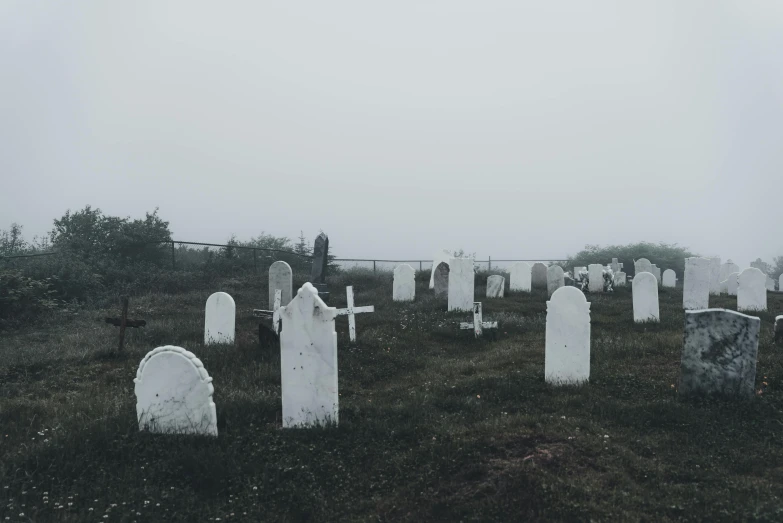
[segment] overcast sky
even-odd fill
[[[783,255],[783,1],[764,1],[443,1],[345,2],[85,1],[1,0],[0,9],[0,229],[20,222],[27,238],[50,231],[53,219],[89,204],[111,215],[140,217],[157,207],[178,240],[213,242],[249,238],[261,233],[312,238],[323,228],[336,255],[343,257],[430,258],[437,249],[464,249],[483,258],[560,258],[590,244],[619,244],[640,241],[673,242],[746,265],[753,259]]]

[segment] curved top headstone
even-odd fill
[[[435,271],[440,263],[445,263],[448,265],[451,254],[448,250],[442,249],[444,250],[436,252],[433,258],[432,268],[430,281],[429,286],[430,290],[435,288]]]
[[[281,305],[285,305],[289,303],[292,298],[292,270],[289,264],[284,261],[276,261],[270,265],[268,273],[268,280],[269,286],[268,290],[269,306],[269,310],[273,310],[275,297],[275,290],[281,289]]]
[[[234,343],[235,335],[235,325],[236,307],[233,298],[228,294],[224,292],[216,292],[209,296],[206,303],[205,310],[205,325],[204,344]]]
[[[575,310],[586,313],[590,311],[590,304],[581,290],[576,287],[570,286],[564,286],[555,291],[549,301],[547,301],[547,310],[557,312],[568,310]]]
[[[217,436],[217,423],[215,403],[211,400],[214,392],[212,380],[201,361],[192,353],[179,347],[168,345],[151,350],[140,362],[134,382],[137,401],[137,416],[140,430],[163,433],[200,434]]]

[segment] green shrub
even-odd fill
[[[573,256],[569,256],[568,261],[561,264],[565,270],[572,271],[575,266],[587,266],[594,263],[605,265],[611,264],[612,258],[618,258],[618,262],[624,264],[623,271],[628,275],[634,275],[634,261],[646,257],[652,264],[656,264],[663,271],[667,269],[673,269],[681,279],[684,272],[684,258],[698,256],[698,254],[692,252],[686,247],[681,247],[675,244],[641,242],[626,245],[614,245],[602,247],[598,245],[586,245],[584,249]]]
[[[19,270],[0,270],[0,328],[17,324],[23,321],[28,320],[43,312],[52,310],[57,307],[57,301],[54,297],[54,293],[50,288],[50,280],[39,281],[25,276]]]

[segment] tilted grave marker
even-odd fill
[[[498,329],[498,321],[488,322],[484,322],[482,315],[482,302],[475,302],[473,305],[473,323],[461,322],[460,325],[461,330],[473,329],[475,338],[481,338],[484,329]]]
[[[356,342],[356,329],[355,314],[364,313],[374,313],[374,306],[354,307],[354,295],[352,286],[346,286],[346,293],[347,307],[343,309],[336,309],[336,316],[342,316],[347,315],[349,322],[349,337],[351,342]]]
[[[492,275],[488,277],[486,287],[486,298],[504,298],[505,282],[505,277],[498,275]]]
[[[120,327],[119,334],[118,352],[123,351],[126,327],[135,328],[139,328],[146,325],[146,320],[138,320],[128,319],[127,316],[129,304],[129,297],[123,295],[121,298],[121,316],[118,318],[105,317],[104,319],[105,323]]]

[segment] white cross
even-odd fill
[[[461,322],[459,328],[464,330],[473,329],[475,337],[478,338],[482,336],[483,329],[493,329],[498,328],[498,321],[490,322],[482,322],[482,302],[474,302],[473,307],[473,311],[474,319],[473,323]]]
[[[624,265],[623,263],[618,263],[618,259],[616,258],[612,258],[612,262],[610,265],[612,269],[613,272],[620,272]]]
[[[356,342],[356,326],[354,314],[361,313],[369,313],[374,312],[374,306],[354,307],[354,299],[352,286],[347,286],[346,290],[347,308],[341,309],[337,309],[336,313],[339,316],[347,315],[349,320],[349,332],[350,342]]]
[[[253,309],[253,316],[264,316],[268,317],[271,313],[272,317],[274,333],[279,334],[280,321],[280,317],[279,310],[281,305],[282,293],[281,289],[275,289],[275,297],[273,305],[273,310],[269,311],[260,309]]]

